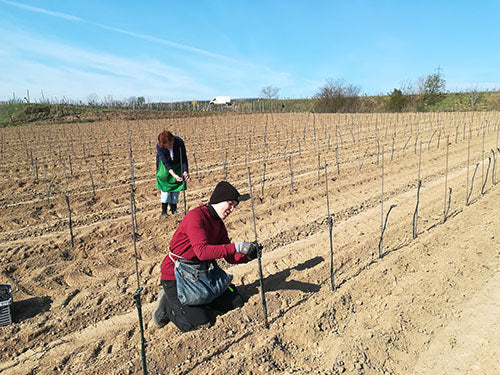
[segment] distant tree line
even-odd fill
[[[312,112],[324,113],[367,112],[409,112],[435,110],[441,108],[439,103],[446,97],[446,81],[443,76],[442,69],[438,68],[435,73],[420,77],[415,84],[410,80],[402,81],[399,88],[394,88],[391,92],[377,96],[360,95],[361,87],[341,79],[328,78],[312,98],[298,99],[279,99],[279,87],[270,85],[262,88],[257,98],[239,99],[233,99],[233,106],[217,106],[205,101],[153,102],[143,96],[132,96],[126,99],[118,100],[111,95],[100,98],[95,93],[89,94],[86,101],[51,98],[46,98],[42,90],[40,99],[30,102],[30,94],[28,89],[24,98],[16,97],[14,93],[12,99],[0,103],[1,104],[49,104],[88,107],[99,109],[129,109],[144,110],[177,111],[243,112],[247,113],[258,112]],[[445,110],[476,110],[478,105],[484,98],[486,93],[479,91],[477,86],[464,91],[460,99],[460,106]],[[496,110],[500,110],[500,100],[497,96],[487,107]]]
[[[415,111],[423,111],[428,107],[434,105],[443,99],[445,95],[446,82],[439,68],[436,73],[427,75],[418,79],[418,85],[416,89],[411,81],[404,81],[399,89],[395,88],[388,96],[384,110],[392,112]],[[313,109],[318,112],[359,112],[370,111],[369,104],[366,100],[362,100],[359,95],[360,87],[356,85],[346,83],[343,79],[327,79],[326,84],[321,87],[314,97],[316,101]]]

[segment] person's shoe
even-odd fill
[[[157,301],[152,313],[152,317],[153,323],[156,328],[161,328],[165,326],[169,321],[166,311],[167,305],[167,299],[163,288],[163,286],[158,295]]]
[[[162,210],[161,213],[160,218],[163,218],[168,216],[168,203],[162,203],[161,206],[162,206]]]
[[[171,212],[172,215],[178,214],[181,212],[177,210]]]

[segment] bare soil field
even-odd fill
[[[496,374],[500,372],[500,274],[500,194],[498,175],[500,112],[459,113],[348,114],[230,114],[207,117],[164,119],[136,119],[110,118],[88,123],[36,125],[0,129],[0,212],[0,283],[12,284],[14,302],[11,308],[14,324],[0,328],[3,344],[0,350],[0,374],[142,374],[140,321],[133,296],[140,286],[148,374]],[[229,272],[246,301],[243,307],[218,317],[215,326],[183,334],[172,324],[157,330],[149,319],[160,287],[160,264],[168,250],[169,242],[184,213],[160,219],[160,196],[155,187],[155,147],[157,134],[166,128],[185,139],[192,178],[178,205],[181,211],[206,203],[215,184],[227,179],[243,193],[249,192],[249,172],[251,177],[258,240],[264,245],[262,264],[269,328],[265,328],[257,261],[235,266],[221,264]],[[233,242],[255,239],[251,203],[243,202],[225,222]],[[132,235],[132,201],[136,210],[136,244]],[[68,204],[70,209],[74,246],[71,242]],[[332,237],[328,212],[332,215]],[[131,200],[131,185],[136,186]]]

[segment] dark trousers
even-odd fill
[[[170,321],[174,323],[182,332],[192,331],[205,325],[214,325],[217,316],[239,307],[243,306],[243,299],[232,283],[230,287],[233,291],[227,289],[222,295],[218,297],[209,304],[203,305],[181,305],[178,299],[177,292],[176,281],[166,280],[161,280],[167,299],[167,315]]]

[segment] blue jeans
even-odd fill
[[[177,204],[178,203],[179,193],[180,192],[167,192],[161,191],[161,201],[162,203],[166,203]]]

